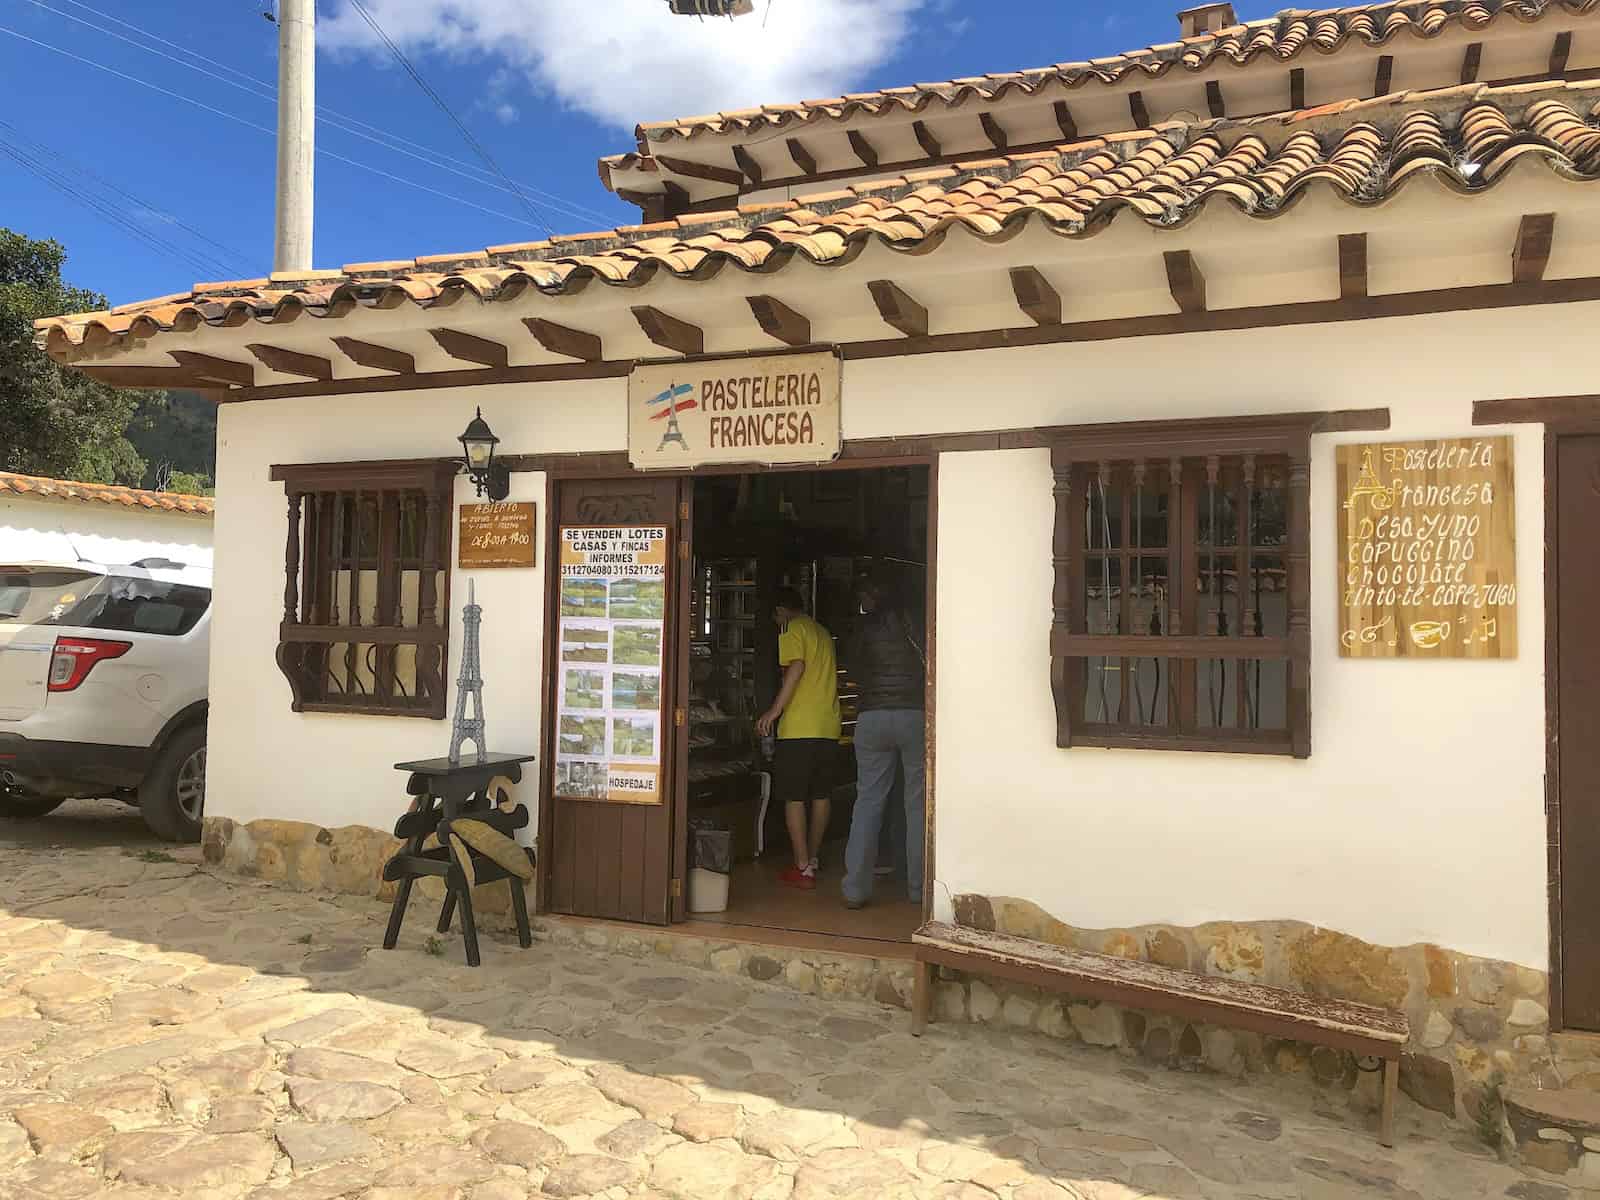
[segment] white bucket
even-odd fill
[[[690,871],[688,885],[688,908],[691,913],[717,913],[725,911],[728,905],[730,876],[694,866]]]

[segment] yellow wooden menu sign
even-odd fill
[[[1340,621],[1340,652],[1343,657],[1510,659],[1517,655],[1517,604],[1513,446],[1509,436],[1412,442],[1344,445],[1337,448]]]

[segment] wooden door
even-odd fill
[[[560,559],[551,559],[551,594],[548,609],[548,669],[545,785],[549,808],[548,909],[558,913],[658,924],[671,920],[675,893],[682,894],[682,822],[675,778],[681,758],[674,713],[680,659],[681,625],[680,598],[685,570],[679,547],[687,548],[686,502],[679,499],[687,485],[674,478],[634,478],[615,480],[574,480],[556,485],[553,550],[559,553],[561,528],[658,526],[667,528],[667,571],[661,653],[659,729],[660,759],[660,804],[631,804],[563,796],[554,778],[562,701]]]
[[[1600,529],[1600,434],[1559,437],[1551,457],[1556,477],[1551,489],[1555,578],[1553,607],[1556,671],[1553,757],[1559,809],[1560,1022],[1568,1029],[1600,1031],[1600,623],[1593,618],[1600,609],[1600,559],[1596,531]]]

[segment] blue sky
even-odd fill
[[[505,170],[540,206],[538,220],[483,172],[461,135],[384,51],[345,0],[319,0],[318,103],[329,114],[319,125],[315,257],[317,267],[477,248],[489,245],[632,222],[638,212],[603,190],[594,167],[598,155],[631,149],[633,122],[1089,58],[1176,38],[1179,0],[778,0],[733,23],[673,18],[660,0],[369,0],[364,4]],[[0,74],[13,101],[0,117],[0,225],[66,244],[71,282],[104,292],[114,304],[188,289],[193,282],[265,274],[272,252],[276,27],[261,15],[272,0],[149,0],[136,6],[103,0],[5,0],[0,18]],[[1243,3],[1241,20],[1270,15],[1270,4]],[[445,155],[458,174],[396,150],[437,160]],[[38,176],[48,173],[89,207]]]

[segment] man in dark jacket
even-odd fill
[[[926,669],[922,638],[881,580],[869,577],[856,585],[861,615],[849,643],[847,664],[859,687],[858,718],[854,740],[857,767],[857,795],[846,852],[845,903],[851,909],[863,907],[871,896],[880,834],[898,769],[903,780],[907,885],[910,900],[921,903],[924,845],[925,749],[924,693]]]

